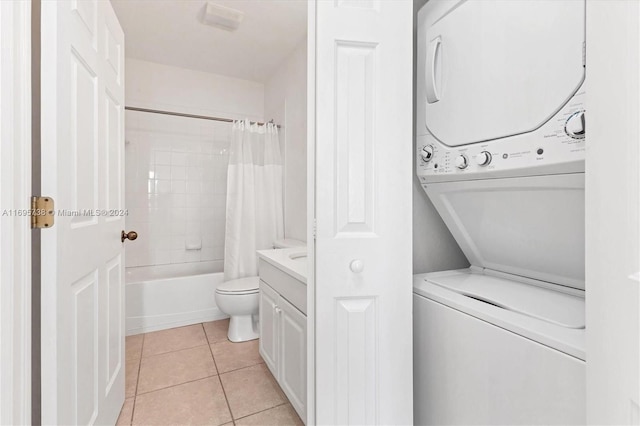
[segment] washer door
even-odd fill
[[[559,111],[577,91],[585,76],[583,54],[585,35],[585,1],[531,0],[464,1],[432,0],[425,5],[420,15],[423,27],[420,32],[419,45],[423,75],[418,80],[425,86],[423,91],[427,129],[445,145],[456,146],[496,139],[532,131],[540,127]]]

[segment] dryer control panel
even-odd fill
[[[483,179],[499,177],[511,177],[543,174],[584,172],[585,144],[585,127],[586,113],[584,104],[585,92],[582,87],[557,114],[536,130],[522,134],[489,141],[454,147],[450,147],[440,142],[431,134],[417,136],[417,173],[421,183]]]

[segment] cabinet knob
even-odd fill
[[[277,306],[275,306],[275,309],[274,309],[277,314],[280,314],[282,312],[281,308],[280,308]]]
[[[350,268],[353,273],[360,273],[364,270],[364,265],[363,261],[359,259],[355,259],[350,262]]]

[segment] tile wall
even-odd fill
[[[127,267],[199,262],[215,262],[214,270],[222,270],[224,247],[226,184],[229,145],[232,124],[226,123],[138,112],[127,111],[125,135],[125,169],[126,203],[129,213],[126,219],[127,231],[134,230],[140,235],[136,241],[128,242],[125,247]]]

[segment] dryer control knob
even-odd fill
[[[434,149],[432,145],[427,145],[422,148],[422,149],[420,154],[423,161],[425,162],[429,162],[433,157],[433,155]]]
[[[455,163],[456,167],[460,169],[464,169],[467,168],[468,164],[468,159],[466,155],[462,154],[457,157],[456,156]]]
[[[566,134],[572,138],[577,139],[585,139],[585,111],[583,110],[574,113],[568,118],[565,124],[565,130]]]
[[[483,151],[475,156],[476,163],[481,166],[485,166],[491,163],[492,157],[490,153],[486,151]]]

